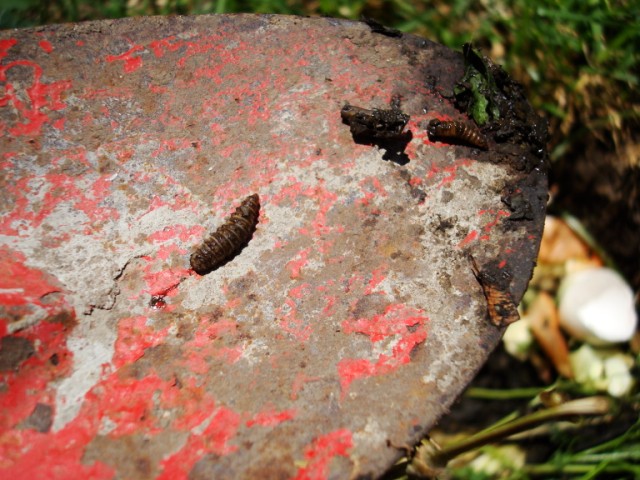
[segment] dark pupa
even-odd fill
[[[427,128],[427,132],[431,140],[443,140],[449,143],[457,143],[475,147],[485,150],[488,150],[488,142],[478,129],[462,122],[454,121],[442,121],[435,119],[430,121]]]
[[[374,139],[400,139],[406,137],[408,132],[404,132],[404,129],[410,119],[409,115],[403,113],[399,108],[386,109],[367,109],[347,104],[341,108],[341,117],[344,123],[349,124],[351,133],[355,137],[370,137]]]
[[[192,254],[190,258],[190,264],[193,270],[200,275],[204,275],[218,268],[236,256],[249,242],[256,228],[260,209],[260,203],[258,194],[254,194],[245,198],[223,225],[207,237],[203,242]]]
[[[473,257],[470,256],[472,271],[482,289],[487,302],[487,311],[491,323],[497,327],[504,327],[519,320],[520,318],[517,306],[507,289],[502,287],[489,275],[481,271]]]

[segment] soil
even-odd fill
[[[636,153],[635,162],[632,156],[626,161],[623,156],[615,152],[613,145],[606,145],[592,138],[585,147],[584,151],[565,156],[563,161],[553,165],[550,173],[553,186],[558,192],[552,208],[559,213],[569,212],[581,220],[589,232],[612,259],[636,292],[640,291],[640,164]],[[635,145],[640,144],[640,135],[636,133],[635,139],[629,142],[629,151]],[[634,130],[640,133],[640,120]]]

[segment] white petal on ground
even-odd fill
[[[595,345],[629,341],[634,334],[637,324],[637,315],[634,305],[632,290],[622,277],[614,271],[605,267],[576,271],[566,276],[560,288],[560,322],[563,328],[575,338],[589,342]]]

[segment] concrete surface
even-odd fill
[[[0,32],[0,188],[0,471],[4,478],[375,478],[404,453],[396,446],[411,445],[429,430],[473,377],[499,339],[502,331],[487,320],[486,300],[470,265],[469,256],[498,274],[515,301],[522,296],[534,263],[543,223],[546,176],[527,143],[491,140],[488,152],[430,141],[424,127],[433,118],[468,121],[452,104],[451,90],[465,69],[460,54],[414,36],[392,37],[373,32],[365,24],[331,19],[242,15],[127,19]],[[225,266],[203,277],[189,269],[190,251],[251,193],[259,193],[262,207],[256,232],[246,248]],[[393,97],[400,98],[412,137],[403,153],[354,141],[339,112],[346,102],[366,108],[388,108]],[[505,190],[525,196],[529,214],[517,220],[504,202]]]

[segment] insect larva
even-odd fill
[[[429,122],[427,129],[428,134],[431,140],[438,139],[443,139],[476,147],[484,150],[488,150],[488,144],[486,138],[475,128],[463,123],[456,121],[442,121],[435,119]]]
[[[190,258],[190,265],[196,273],[203,275],[219,267],[237,255],[244,248],[251,238],[258,222],[260,203],[258,194],[254,194],[245,198],[223,225],[207,237],[203,242],[192,254]]]

